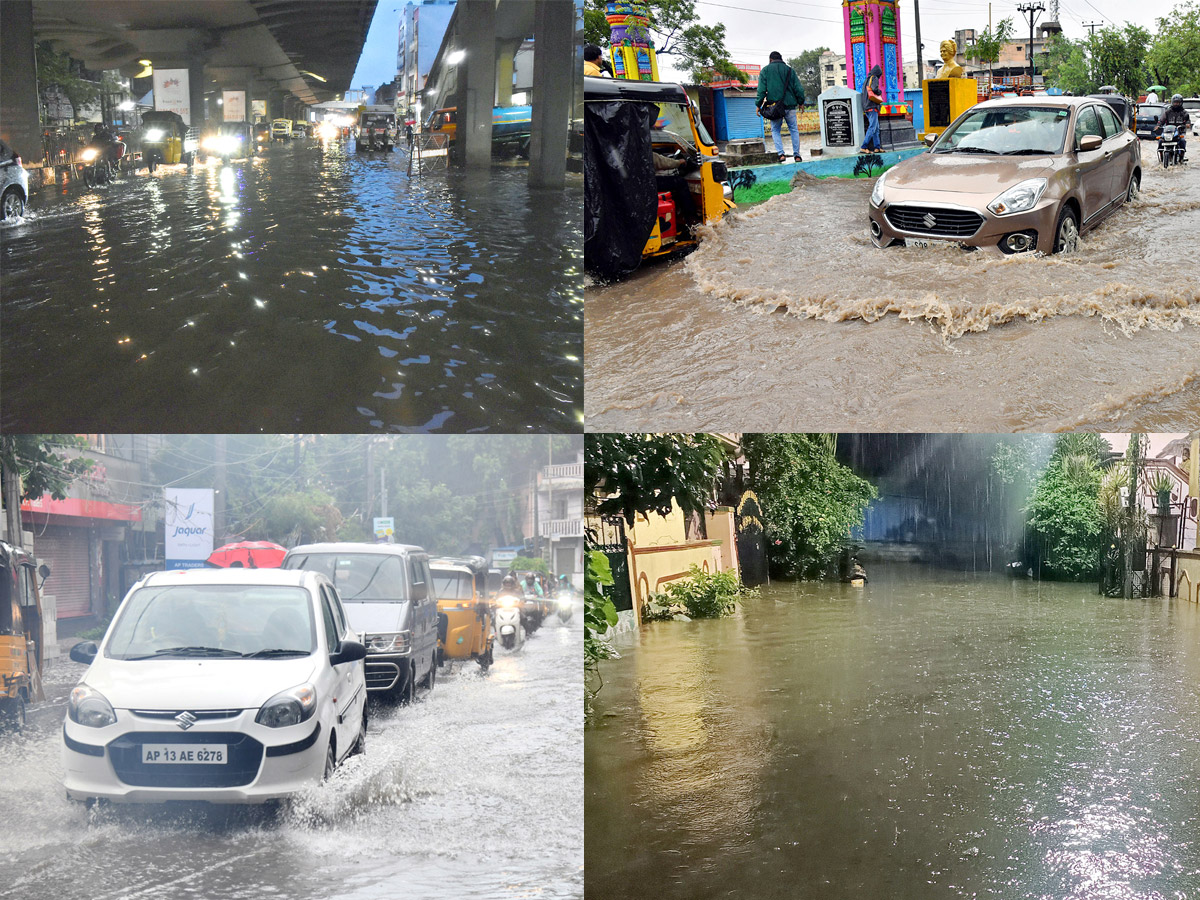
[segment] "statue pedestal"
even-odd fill
[[[817,99],[822,153],[829,156],[857,154],[865,135],[863,123],[862,95],[857,91],[836,84],[822,92]]]
[[[925,129],[921,136],[932,133],[939,135],[964,111],[978,103],[977,83],[974,79],[962,78],[937,78],[924,81],[922,86]]]

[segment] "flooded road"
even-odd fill
[[[410,708],[373,703],[365,755],[346,761],[330,780],[274,818],[252,808],[109,808],[96,817],[64,799],[60,753],[65,697],[85,668],[62,658],[48,671],[50,701],[30,709],[30,728],[23,737],[0,736],[6,777],[0,782],[0,817],[5,822],[8,847],[0,866],[0,894],[35,900],[112,900],[119,898],[352,898],[387,900],[398,897],[579,898],[583,892],[581,603],[569,625],[547,622],[516,655],[499,650],[491,673],[483,676],[473,662],[449,675],[441,668],[435,689]]]
[[[874,249],[865,228],[871,181],[807,180],[792,192],[726,219],[687,260],[645,267],[625,283],[587,287],[587,427],[596,430],[700,430],[735,425],[746,430],[838,429],[850,414],[859,427],[871,429],[1012,431],[1098,426],[1151,430],[1200,414],[1200,274],[1189,261],[1200,220],[1200,167],[1161,171],[1144,149],[1143,196],[1084,237],[1079,252],[1067,257],[997,257],[954,250]]]
[[[3,266],[2,421],[7,430],[39,431],[51,423],[74,430],[217,431],[243,427],[348,431],[582,429],[581,181],[573,175],[563,191],[531,191],[523,167],[494,166],[489,172],[435,172],[409,178],[403,152],[357,154],[352,147],[299,140],[275,145],[253,160],[159,168],[151,178],[143,169],[96,191],[45,189],[33,196],[28,217],[0,230],[0,260]]]
[[[1200,891],[1200,609],[1183,601],[1103,599],[1090,587],[874,565],[868,586],[776,583],[727,620],[653,623],[617,645],[624,658],[602,664],[604,682],[586,738],[587,897],[641,898],[993,898],[1043,900],[1195,900]]]

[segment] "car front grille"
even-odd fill
[[[887,208],[885,214],[892,227],[902,231],[936,237],[955,238],[968,238],[974,235],[984,223],[984,216],[973,211],[914,205],[894,205]]]
[[[151,787],[215,788],[243,786],[252,782],[258,773],[263,756],[263,745],[249,736],[234,732],[173,733],[157,732],[133,732],[111,741],[108,748],[114,771],[122,782],[129,785]],[[142,743],[191,745],[204,744],[227,744],[228,761],[223,764],[143,764],[142,759]]]
[[[398,681],[400,673],[399,666],[394,663],[386,662],[375,662],[367,661],[365,665],[365,678],[367,690],[387,690],[393,687]]]

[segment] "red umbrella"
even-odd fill
[[[248,568],[275,568],[279,567],[287,551],[283,546],[267,541],[243,541],[224,545],[213,552],[207,560],[210,564],[220,567],[242,566]]]

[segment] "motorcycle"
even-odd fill
[[[494,616],[494,629],[499,638],[502,647],[507,650],[516,650],[522,648],[525,637],[525,630],[522,623],[521,598],[511,594],[501,594],[495,599]]]
[[[532,635],[541,626],[544,616],[541,598],[533,591],[525,588],[523,593],[522,618],[528,634]]]
[[[116,150],[110,154],[108,144],[100,143],[90,143],[80,153],[83,177],[86,186],[90,188],[111,182],[119,170],[119,162],[125,155],[126,145],[118,138],[111,146]]]
[[[1158,135],[1158,155],[1162,166],[1166,168],[1172,165],[1177,165],[1185,162],[1185,148],[1180,145],[1180,141],[1184,136],[1184,128],[1180,125],[1165,125]]]
[[[568,592],[560,591],[556,599],[557,609],[557,615],[561,623],[567,623],[572,619],[574,603],[572,595]]]

